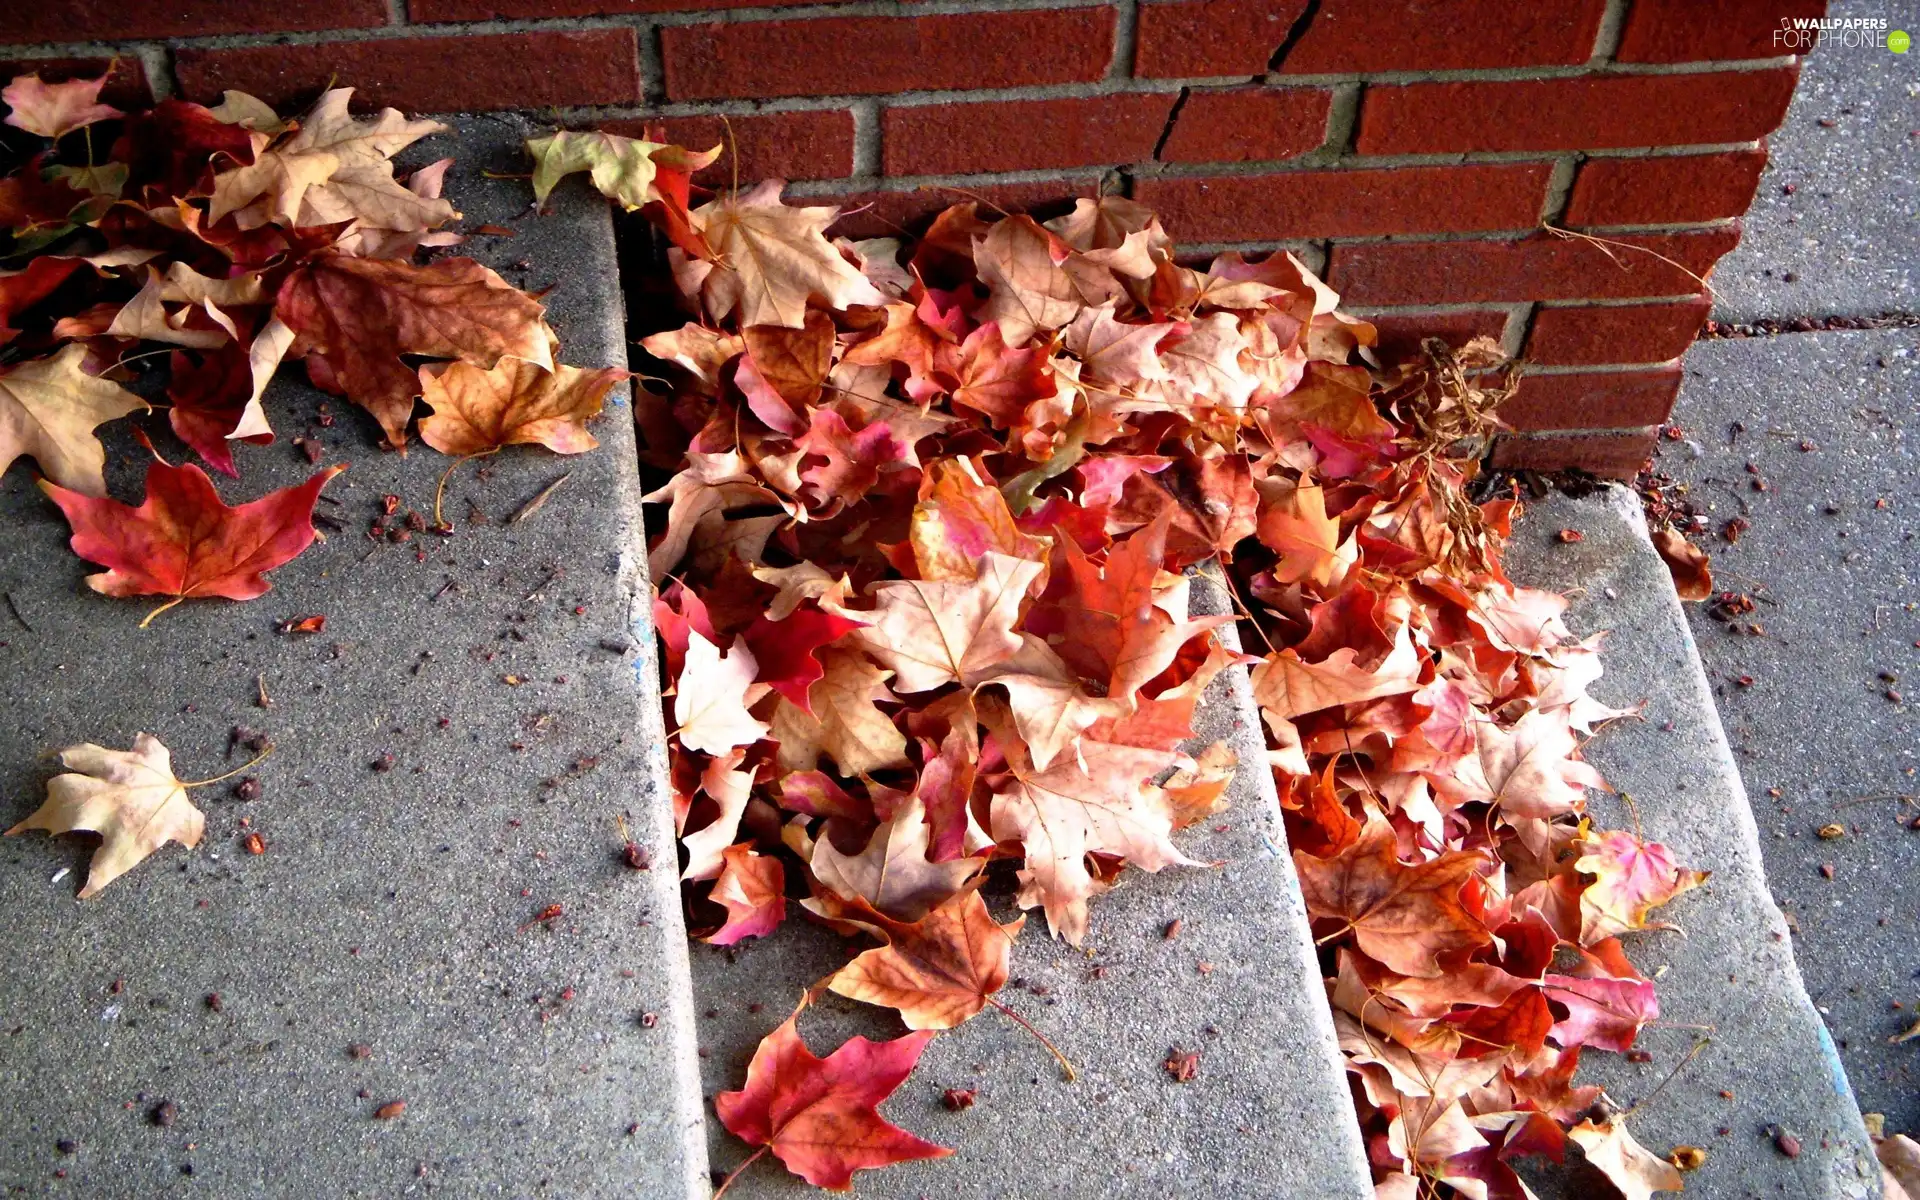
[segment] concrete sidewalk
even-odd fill
[[[1705,538],[1719,588],[1755,602],[1743,615],[1691,605],[1689,613],[1738,762],[1757,809],[1773,891],[1796,924],[1795,950],[1866,1109],[1886,1113],[1889,1131],[1920,1130],[1920,1043],[1888,1044],[1920,1017],[1920,833],[1909,827],[1920,812],[1920,550],[1920,361],[1913,330],[1887,329],[1701,342],[1689,353],[1680,414],[1687,440],[1665,443],[1658,466],[1685,486],[1712,526]],[[1838,824],[1844,835],[1824,840],[1817,831]]]
[[[632,427],[623,384],[593,428],[601,448],[567,460],[527,447],[459,468],[446,496],[454,536],[369,541],[383,493],[430,517],[436,482],[450,460],[417,445],[405,458],[373,450],[378,431],[360,411],[308,388],[287,371],[269,395],[280,442],[240,450],[241,481],[221,483],[229,502],[304,479],[315,469],[288,439],[303,434],[352,467],[328,488],[328,539],[273,575],[274,591],[253,603],[189,602],[136,629],[149,605],[89,593],[64,521],[21,465],[0,484],[0,584],[13,610],[0,615],[0,818],[10,825],[38,805],[58,747],[89,740],[123,748],[139,730],[161,737],[183,778],[213,777],[249,757],[230,732],[245,725],[270,737],[276,752],[257,769],[260,798],[241,802],[224,785],[192,793],[209,818],[200,848],[166,847],[86,904],[73,899],[93,840],[29,835],[0,842],[0,911],[7,913],[0,1186],[37,1194],[114,1197],[689,1196],[707,1189],[669,802],[655,787],[661,755]],[[564,188],[553,214],[528,220],[526,183],[480,173],[524,171],[522,120],[478,117],[416,149],[458,157],[447,191],[468,220],[519,229],[463,247],[545,297],[569,364],[624,364],[622,314],[605,202]],[[110,448],[109,485],[122,499],[140,496],[145,457],[121,432]],[[663,869],[636,872],[622,863],[618,815]],[[532,518],[509,526],[507,515],[565,472],[572,476]],[[320,635],[277,635],[276,622],[318,612],[328,617]],[[374,1110],[399,1099],[405,1114],[381,1121]],[[264,855],[242,849],[246,832],[264,837]]]
[[[1920,54],[1828,45],[1809,53],[1783,127],[1768,139],[1770,158],[1743,226],[1742,243],[1716,265],[1711,281],[1718,294],[1713,317],[1725,322],[1920,312]],[[1887,18],[1912,33],[1920,19],[1911,6],[1876,0],[1838,0],[1827,7],[1829,16]]]

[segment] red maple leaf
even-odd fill
[[[345,466],[331,466],[300,485],[279,490],[237,508],[224,505],[206,474],[191,464],[177,467],[158,461],[148,469],[146,499],[137,509],[109,498],[92,498],[42,479],[39,486],[62,508],[73,528],[71,547],[80,556],[110,569],[86,578],[93,591],[112,596],[160,595],[174,597],[142,620],[143,627],[161,612],[188,598],[216,597],[248,601],[271,589],[262,574],[297,557],[316,537],[310,518],[321,489]]]
[[[825,1059],[814,1057],[796,1032],[797,1012],[761,1042],[749,1067],[745,1089],[717,1094],[713,1106],[724,1127],[749,1144],[762,1148],[748,1162],[769,1150],[794,1172],[815,1186],[840,1191],[850,1190],[853,1171],[905,1161],[948,1156],[953,1152],[888,1123],[875,1108],[909,1075],[934,1032],[922,1031],[881,1043],[854,1036]]]

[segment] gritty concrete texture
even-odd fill
[[[1606,828],[1635,828],[1672,848],[1681,862],[1713,872],[1710,881],[1662,911],[1685,932],[1646,932],[1624,938],[1635,965],[1658,981],[1662,1018],[1639,1036],[1647,1062],[1599,1052],[1582,1058],[1582,1080],[1600,1084],[1631,1113],[1629,1129],[1656,1154],[1683,1143],[1708,1149],[1706,1164],[1686,1178],[1686,1194],[1714,1200],[1780,1196],[1826,1200],[1878,1200],[1881,1181],[1861,1118],[1832,1043],[1803,987],[1785,920],[1768,895],[1756,826],[1683,613],[1664,566],[1646,539],[1637,496],[1615,486],[1581,502],[1558,496],[1529,508],[1516,533],[1508,565],[1516,582],[1577,593],[1568,621],[1578,634],[1610,628],[1603,650],[1606,674],[1592,690],[1615,706],[1645,701],[1644,719],[1602,732],[1586,752],[1621,795],[1591,797],[1596,820]],[[1598,1194],[1591,1175],[1568,1170],[1548,1175],[1542,1194],[1576,1200]],[[1798,1137],[1802,1150],[1796,1159],[1779,1152],[1768,1130],[1776,1126]],[[1583,532],[1584,541],[1563,545],[1554,534],[1567,527]],[[1704,1037],[1706,1043],[1689,1063],[1687,1056]]]
[[[958,1151],[953,1157],[860,1173],[856,1196],[896,1198],[1259,1196],[1360,1200],[1372,1191],[1268,771],[1261,732],[1243,671],[1218,679],[1197,720],[1200,744],[1226,738],[1241,758],[1227,811],[1176,836],[1186,853],[1219,869],[1169,869],[1154,876],[1131,871],[1092,907],[1092,931],[1082,952],[1050,939],[1037,911],[1013,950],[1012,980],[999,997],[1045,1032],[1080,1070],[1078,1082],[1066,1083],[1039,1043],[993,1009],[931,1042],[915,1072],[882,1110],[892,1121]],[[693,963],[706,1093],[739,1088],[756,1042],[787,1016],[802,988],[842,965],[855,949],[824,928],[793,916],[771,938],[731,948],[696,947]],[[801,1019],[801,1035],[823,1056],[848,1036],[893,1037],[905,1032],[891,1012],[827,996]],[[743,1172],[729,1197],[801,1196],[811,1190],[769,1158]],[[750,1152],[715,1122],[709,1125],[715,1167],[732,1168]],[[1197,1076],[1180,1084],[1161,1065],[1175,1047],[1201,1054]],[[975,1106],[954,1114],[940,1100],[948,1088],[978,1089]],[[1196,580],[1195,610],[1225,611],[1224,598]],[[989,888],[989,901],[1002,921],[1012,916],[1011,887]]]
[[[189,602],[136,629],[149,604],[90,594],[60,514],[34,487],[24,461],[0,482],[0,586],[12,599],[0,620],[0,819],[10,825],[39,804],[54,749],[89,739],[121,748],[140,730],[160,736],[184,778],[212,777],[246,760],[228,737],[236,724],[266,731],[277,749],[256,771],[263,794],[243,803],[223,784],[193,793],[209,820],[198,850],[169,845],[86,904],[74,900],[92,839],[28,835],[0,842],[0,904],[7,926],[0,1023],[0,1186],[13,1193],[98,1197],[671,1197],[705,1193],[684,945],[667,797],[659,788],[660,722],[651,660],[620,648],[651,644],[631,421],[623,387],[594,428],[602,447],[566,461],[531,447],[458,468],[447,494],[455,535],[393,544],[364,536],[386,492],[426,514],[447,458],[417,445],[405,458],[375,450],[376,427],[358,410],[284,378],[269,396],[280,443],[238,449],[243,479],[219,485],[230,502],[298,481],[314,470],[288,438],[317,437],[329,462],[351,462],[319,509],[341,528],[273,576],[274,591],[253,603]],[[479,170],[524,171],[519,122],[476,118],[421,150],[459,156],[448,190],[469,221],[514,226],[518,238],[479,238],[465,248],[546,295],[567,363],[625,362],[609,220],[600,200],[563,188],[552,216],[528,217],[525,181],[482,179]],[[116,427],[108,482],[122,499],[141,495],[142,455]],[[622,864],[619,816],[663,869],[639,872]],[[572,476],[533,517],[508,526],[507,515],[566,471]],[[276,635],[277,621],[314,612],[328,616],[320,635]],[[264,855],[242,849],[245,832],[263,835]],[[381,1121],[374,1110],[397,1099],[405,1114]],[[256,707],[257,678],[273,703]]]
[[[1664,444],[1659,464],[1710,511],[1713,532],[1705,538],[1719,587],[1756,598],[1756,609],[1734,624],[1691,605],[1688,611],[1741,772],[1754,799],[1773,891],[1797,924],[1796,951],[1865,1109],[1886,1113],[1889,1131],[1920,1131],[1920,1043],[1888,1044],[1920,1016],[1920,833],[1906,827],[1920,813],[1920,491],[1920,359],[1913,330],[1881,330],[1702,342],[1688,354],[1678,414],[1689,441]],[[1719,534],[1735,518],[1751,523],[1734,544]],[[1846,836],[1824,841],[1815,831],[1837,822]]]
[[[1718,296],[1714,318],[1736,322],[1773,317],[1863,316],[1920,311],[1920,83],[1920,54],[1828,44],[1808,54],[1785,124],[1769,140],[1771,157],[1744,225],[1743,243],[1719,263],[1711,277]],[[1828,16],[1889,18],[1894,26],[1914,33],[1920,19],[1912,5],[1879,0],[1839,0],[1828,7]]]

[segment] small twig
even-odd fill
[[[257,706],[264,709],[272,706],[272,702],[265,685],[263,673],[256,675],[256,683],[257,693],[256,702]]]
[[[23,616],[12,593],[8,591],[4,595],[5,602],[13,617],[30,633],[37,632],[34,628]]]
[[[539,510],[556,490],[570,478],[570,470],[555,479],[513,513],[508,519],[508,524],[515,524],[529,517]]]
[[[430,600],[436,601],[449,591],[454,590],[457,586],[457,580],[450,576],[446,580],[441,587],[434,592],[430,598]]]
[[[1624,270],[1625,266],[1608,247],[1615,247],[1647,254],[1675,268],[1695,281],[1710,295],[1719,300],[1720,295],[1705,278],[1673,259],[1644,246],[1600,237],[1551,225],[1542,225],[1544,229],[1554,236],[1568,240],[1581,240],[1593,244]]]
[[[1033,1036],[1049,1051],[1059,1064],[1067,1081],[1072,1082],[1077,1081],[1077,1072],[1071,1063],[1057,1047],[1042,1033],[1019,1014],[992,996],[985,996],[986,1001],[998,1009]]]
[[[1623,1120],[1651,1103],[1711,1042],[1711,1037],[1702,1037],[1651,1093],[1619,1116]]]
[[[549,571],[545,578],[529,593],[523,599],[523,603],[530,603],[537,597],[552,583],[561,576],[563,570],[556,568]]]

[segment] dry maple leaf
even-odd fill
[[[1484,861],[1482,855],[1454,851],[1412,866],[1399,861],[1393,829],[1383,820],[1369,822],[1356,842],[1329,859],[1295,852],[1294,859],[1309,915],[1343,922],[1342,932],[1351,930],[1361,951],[1399,974],[1426,978],[1439,975],[1439,955],[1486,945],[1491,938],[1484,925],[1461,905],[1460,888]]]
[[[923,475],[919,500],[913,510],[909,538],[922,580],[962,583],[976,579],[977,565],[990,550],[1016,558],[1045,562],[1053,540],[1019,530],[1000,490],[987,484],[971,459],[947,459],[929,465]]]
[[[191,464],[176,467],[157,461],[148,468],[145,501],[136,509],[109,498],[93,498],[42,480],[39,486],[61,507],[73,529],[71,545],[76,555],[110,569],[87,577],[88,587],[109,596],[163,595],[173,597],[140,622],[143,628],[159,614],[186,599],[204,597],[250,600],[271,589],[262,574],[295,558],[313,542],[312,512],[321,490],[344,466],[328,467],[301,484],[281,489],[235,508],[224,505],[206,474]]]
[[[984,866],[983,858],[965,858],[936,863],[928,860],[930,834],[922,799],[916,794],[901,800],[889,820],[874,830],[865,848],[857,855],[842,854],[827,836],[815,841],[809,866],[820,884],[848,900],[864,900],[878,910],[903,921],[916,921],[955,893]]]
[[[803,708],[783,693],[771,717],[771,735],[779,742],[778,760],[784,770],[813,770],[821,753],[831,756],[842,775],[852,777],[908,765],[905,737],[876,703],[898,700],[885,684],[891,673],[873,665],[860,653],[839,649],[823,649],[817,654],[822,676],[808,687],[809,706]]]
[[[82,831],[101,834],[102,844],[93,856],[80,899],[88,899],[167,843],[175,840],[190,848],[197,846],[205,829],[205,815],[187,799],[187,785],[173,775],[169,750],[154,736],[143,732],[135,735],[131,751],[118,751],[87,743],[67,748],[60,753],[61,764],[76,773],[60,774],[48,782],[48,798],[34,813],[5,832],[9,836],[35,829],[54,834]]]
[[[455,359],[492,369],[502,357],[514,357],[551,371],[551,337],[538,302],[475,261],[458,257],[420,266],[404,261],[372,260],[326,252],[291,273],[279,287],[275,313],[296,336],[289,353],[306,356],[309,374],[318,386],[344,395],[375,415],[392,446],[403,446],[415,396],[422,390],[417,372],[400,359],[403,354]]]
[[[113,73],[109,71],[96,79],[78,79],[52,84],[43,82],[37,72],[15,77],[0,93],[0,98],[11,110],[5,120],[7,124],[56,141],[66,134],[97,122],[125,116],[120,110],[98,102],[98,95]]]
[[[768,727],[748,713],[747,694],[758,668],[743,638],[736,638],[730,653],[722,655],[718,646],[696,631],[691,631],[683,670],[677,676],[673,710],[681,747],[721,756],[735,747],[750,745],[768,733]]]
[[[88,496],[104,496],[105,450],[92,431],[101,424],[149,408],[144,400],[116,384],[89,374],[82,368],[88,353],[83,345],[69,344],[52,357],[27,361],[0,371],[0,474],[19,456],[32,456],[44,474],[59,485]]]
[[[426,135],[446,131],[446,125],[431,121],[410,121],[396,109],[385,108],[371,121],[358,121],[349,115],[350,87],[326,91],[292,134],[277,145],[259,151],[251,164],[216,175],[208,221],[213,224],[232,212],[240,229],[254,229],[272,222],[295,229],[353,221],[366,228],[402,231],[432,229],[459,216],[447,201],[418,194],[396,182],[391,161],[394,154]]]
[[[1654,546],[1668,567],[1680,600],[1698,602],[1710,598],[1714,589],[1709,558],[1704,551],[1681,534],[1671,529],[1659,529],[1651,535]]]
[[[1580,1146],[1590,1164],[1602,1172],[1626,1200],[1650,1200],[1655,1192],[1685,1190],[1682,1175],[1674,1166],[1641,1146],[1627,1130],[1623,1118],[1616,1117],[1598,1125],[1591,1119],[1583,1121],[1568,1132],[1567,1136]]]
[[[807,906],[828,919],[852,923],[883,939],[887,945],[865,951],[829,978],[826,985],[836,993],[862,1002],[896,1008],[909,1030],[943,1030],[955,1027],[979,1013],[1008,979],[1011,945],[1025,924],[1024,915],[1003,926],[994,920],[976,888],[967,888],[913,922],[898,921],[872,908],[864,900],[844,901],[834,896],[807,901]]]
[[[839,214],[834,207],[793,208],[780,203],[781,181],[768,180],[743,196],[718,198],[692,213],[717,258],[702,288],[709,313],[718,321],[737,310],[740,326],[768,325],[803,328],[809,299],[816,299],[835,310],[855,305],[883,306],[886,298],[824,238],[823,231]]]
[[[1391,652],[1371,669],[1357,666],[1362,654],[1352,646],[1336,650],[1321,662],[1305,662],[1291,647],[1267,658],[1251,673],[1255,701],[1272,716],[1288,718],[1335,706],[1417,691],[1423,657],[1412,641],[1410,628],[1404,624],[1396,631]]]
[[[726,847],[722,854],[723,867],[709,898],[728,909],[728,919],[722,928],[703,939],[715,945],[732,945],[744,938],[765,936],[780,924],[785,914],[784,869],[778,858],[761,855],[744,842]]]
[[[1565,709],[1530,711],[1509,728],[1488,721],[1475,726],[1479,768],[1493,799],[1504,814],[1525,818],[1546,818],[1577,810],[1584,802],[1585,788],[1610,790],[1596,768],[1576,758],[1579,746]]]
[[[1325,591],[1336,586],[1358,554],[1351,538],[1342,546],[1339,518],[1327,515],[1323,488],[1316,484],[1273,487],[1263,496],[1257,534],[1260,542],[1281,555],[1272,572],[1279,583],[1308,582]]]
[[[711,880],[720,874],[724,865],[724,852],[734,842],[751,793],[754,779],[753,770],[739,770],[745,752],[737,747],[727,755],[710,759],[701,775],[701,788],[719,807],[719,812],[709,824],[696,832],[684,834],[680,840],[687,851],[688,862],[681,876],[683,881]]]
[[[966,582],[892,581],[871,588],[876,601],[871,625],[848,636],[895,672],[894,687],[903,692],[919,692],[966,679],[1010,658],[1022,648],[1021,638],[1013,632],[1027,590],[1045,566],[991,551],[981,557],[975,578]]]
[[[420,439],[441,453],[464,456],[485,453],[513,444],[541,444],[559,454],[577,454],[599,445],[584,424],[600,413],[606,394],[629,373],[618,368],[583,369],[562,365],[547,370],[519,358],[503,358],[490,371],[462,361],[420,368],[421,395],[434,412],[418,424]]]
[[[1044,907],[1052,933],[1078,946],[1088,926],[1087,901],[1099,888],[1087,865],[1087,854],[1097,852],[1118,857],[1150,873],[1173,865],[1204,866],[1183,854],[1171,841],[1172,810],[1163,793],[1151,780],[1181,760],[1176,754],[1082,738],[1074,755],[1064,755],[1044,772],[1019,765],[997,785],[990,809],[991,834],[997,842],[1021,844],[1025,855],[1019,899],[1022,908]]]
[[[670,145],[599,132],[560,131],[549,136],[527,140],[526,147],[536,164],[532,180],[536,206],[543,207],[549,194],[564,176],[586,170],[595,188],[630,212],[662,197],[653,187],[658,168],[654,156],[658,152],[678,149]],[[710,165],[723,149],[718,144],[706,153],[688,156],[688,172]]]
[[[899,1162],[947,1156],[953,1152],[891,1125],[876,1109],[909,1075],[933,1033],[925,1030],[881,1043],[854,1036],[823,1060],[813,1056],[797,1034],[797,1012],[758,1045],[743,1089],[714,1096],[714,1109],[724,1127],[750,1145],[762,1147],[748,1162],[769,1150],[792,1171],[817,1187],[848,1191],[855,1171]]]
[[[1573,868],[1596,878],[1581,894],[1581,942],[1587,945],[1622,932],[1648,928],[1672,928],[1662,923],[1647,923],[1650,911],[1705,882],[1710,873],[1680,868],[1669,848],[1659,843],[1648,843],[1625,831],[1591,832],[1572,844],[1578,855]]]

